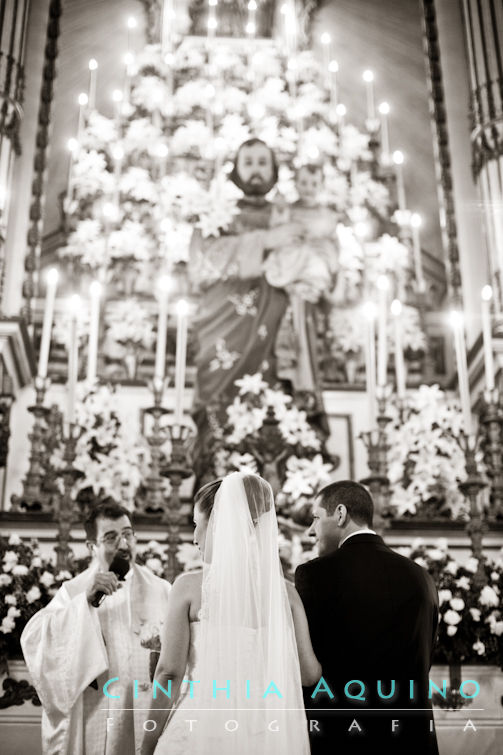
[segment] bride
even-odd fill
[[[220,480],[208,483],[196,495],[194,513],[194,538],[203,556],[203,571],[180,575],[170,593],[162,640],[162,649],[155,677],[157,697],[153,700],[141,753],[175,755],[283,755],[307,755],[310,751],[301,685],[312,685],[320,678],[321,668],[313,652],[303,605],[294,587],[283,579],[278,550],[278,530],[272,490],[269,484],[258,475],[235,472]]]

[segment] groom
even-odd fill
[[[314,650],[322,666],[324,679],[331,692],[309,690],[305,706],[311,708],[312,753],[350,753],[354,755],[380,752],[413,755],[439,755],[428,691],[428,677],[438,621],[438,598],[433,580],[423,568],[390,549],[372,529],[373,501],[366,488],[353,481],[338,481],[321,489],[314,504],[312,525],[309,531],[318,541],[320,557],[298,567],[294,580],[306,610]],[[395,680],[395,695],[389,699],[383,699],[392,692],[392,680]],[[360,681],[347,686],[353,680]]]

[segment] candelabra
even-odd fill
[[[377,392],[377,400],[378,412],[376,420],[377,428],[373,430],[361,433],[360,437],[364,443],[368,454],[368,466],[371,474],[359,481],[370,489],[376,506],[374,514],[374,525],[377,531],[381,531],[388,526],[390,484],[387,474],[387,454],[389,450],[386,428],[391,419],[387,414],[387,401],[391,390],[389,386],[381,386]]]
[[[491,503],[489,517],[494,520],[503,516],[503,472],[502,439],[503,414],[498,390],[484,392],[484,399],[481,412],[480,421],[485,428],[484,439],[485,460],[491,481]]]
[[[167,431],[171,446],[170,460],[160,469],[160,474],[169,479],[171,487],[171,494],[165,502],[162,520],[167,526],[168,563],[165,572],[165,577],[172,582],[180,570],[177,558],[177,552],[180,541],[181,506],[180,489],[183,480],[191,476],[192,472],[189,466],[187,455],[187,443],[190,433],[190,429],[187,425],[179,424],[168,425]]]
[[[150,468],[146,483],[146,496],[141,508],[148,513],[162,511],[164,506],[163,479],[161,473],[162,453],[161,448],[166,440],[166,428],[161,425],[161,418],[169,411],[162,406],[162,401],[165,385],[162,379],[154,378],[150,386],[153,394],[153,405],[144,410],[146,414],[152,417],[151,429],[148,434],[144,433],[150,448]]]
[[[486,581],[484,572],[483,559],[483,534],[488,529],[483,519],[479,493],[486,485],[485,481],[480,477],[476,456],[478,445],[476,436],[461,432],[457,439],[465,457],[466,480],[459,484],[459,488],[470,504],[470,518],[466,526],[466,530],[470,538],[473,555],[478,561],[478,567],[474,577],[474,584],[478,587],[482,587]]]
[[[35,403],[28,408],[33,417],[33,423],[32,430],[28,437],[30,441],[30,448],[29,469],[23,481],[23,494],[19,496],[15,494],[11,497],[12,511],[24,511],[32,509],[37,509],[44,512],[52,511],[52,496],[48,492],[43,490],[42,484],[46,474],[47,458],[46,442],[47,430],[47,419],[51,410],[44,403],[46,394],[51,381],[47,378],[36,377],[34,383],[36,395]]]
[[[61,471],[61,476],[63,480],[63,491],[57,496],[58,535],[55,550],[57,554],[57,565],[59,569],[68,569],[72,560],[72,553],[69,546],[71,527],[75,517],[74,504],[72,492],[75,481],[83,473],[74,467],[77,443],[84,429],[75,423],[69,423],[67,429],[63,428],[63,438],[64,448],[63,459],[64,465]]]

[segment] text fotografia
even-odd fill
[[[212,699],[231,699],[231,688],[233,700],[237,696],[244,700],[252,700],[252,688],[250,680],[246,680],[240,689],[232,688],[231,681],[227,680],[224,686],[218,684],[216,680],[212,680],[210,687],[204,690],[205,695],[211,693]],[[347,700],[366,702],[368,691],[364,682],[360,680],[349,680],[344,687],[344,695]],[[392,703],[399,692],[396,680],[378,680],[376,686],[377,695],[381,699]],[[459,687],[459,694],[468,701],[476,698],[480,692],[480,686],[476,680],[464,680]],[[311,695],[311,699],[335,700],[335,696],[325,679],[321,677]],[[120,677],[114,677],[107,680],[103,687],[103,694],[109,699],[120,700]],[[253,698],[266,699],[273,696],[277,699],[283,699],[283,693],[272,680],[264,691],[254,691]],[[165,688],[158,681],[154,679],[152,686],[152,697],[155,701],[160,694],[171,700],[172,692],[172,683],[169,679]],[[443,679],[440,687],[430,679],[428,697],[431,701],[433,695],[437,694],[446,699],[448,692],[452,691],[448,686],[447,680]],[[188,685],[188,695],[190,699],[195,699],[203,693],[200,680],[184,679],[182,684]],[[416,696],[416,684],[414,680],[409,680],[409,700],[414,700]],[[140,685],[136,678],[133,683],[133,698],[138,700]]]

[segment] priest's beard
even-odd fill
[[[265,180],[258,174],[253,174],[248,181],[242,180],[238,173],[234,173],[231,177],[236,186],[242,190],[247,197],[263,197],[272,189],[275,184],[275,180],[272,176],[269,180]]]

